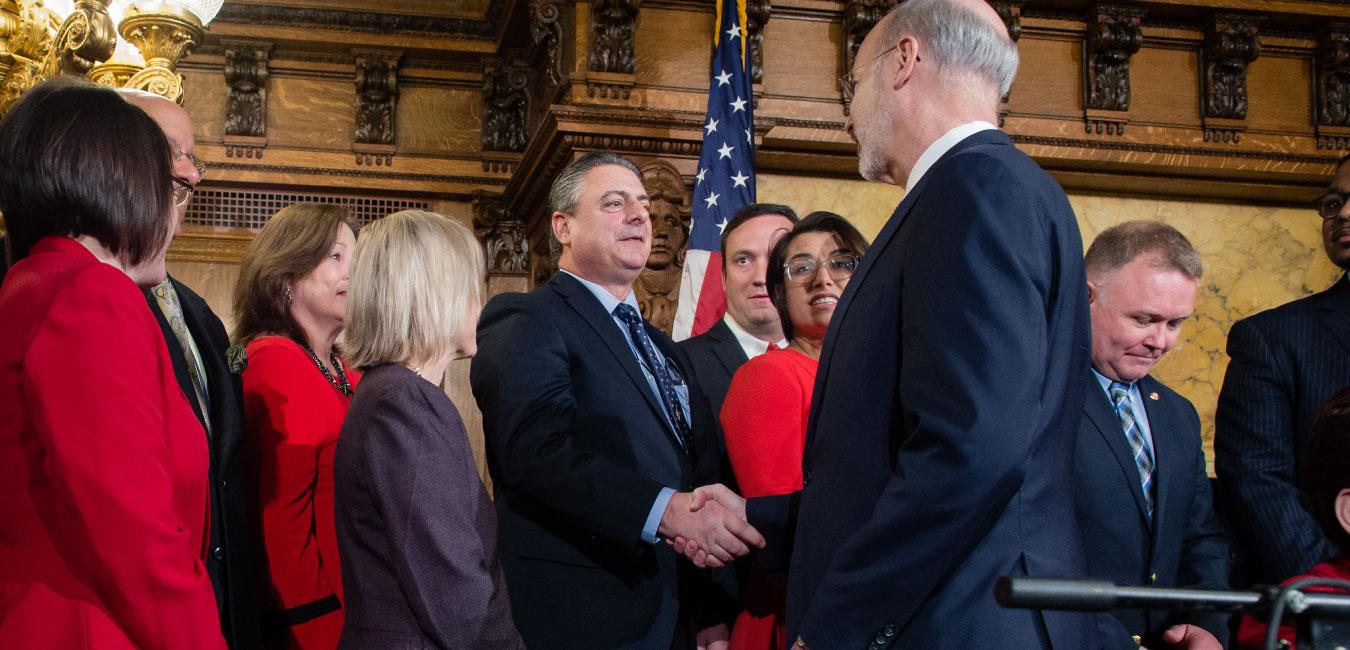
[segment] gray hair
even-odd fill
[[[1199,255],[1187,238],[1170,225],[1157,221],[1138,220],[1125,222],[1107,229],[1098,235],[1089,248],[1084,259],[1088,278],[1097,281],[1127,265],[1142,255],[1152,254],[1158,257],[1157,267],[1181,273],[1198,282],[1203,276],[1203,265]]]
[[[982,80],[997,86],[1000,98],[1007,94],[1017,71],[1019,57],[1015,42],[974,11],[951,0],[903,0],[891,11],[892,17],[883,35],[889,47],[908,35],[917,36],[929,49],[923,54],[947,76],[963,82]]]
[[[633,172],[641,182],[643,175],[639,168],[629,159],[616,153],[605,151],[597,151],[585,154],[567,166],[554,181],[549,192],[549,212],[573,213],[580,198],[582,181],[587,172],[597,167],[609,165],[621,166]]]

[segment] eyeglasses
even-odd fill
[[[175,152],[173,155],[173,161],[176,162],[181,161],[184,157],[191,161],[199,176],[204,176],[207,168],[206,164],[196,157],[193,153],[185,151],[180,152]]]
[[[788,280],[795,283],[806,283],[815,277],[821,265],[821,261],[807,255],[800,255],[787,261],[782,268]],[[845,253],[834,255],[824,261],[825,269],[832,280],[839,282],[850,278],[856,269],[860,259],[857,255]]]
[[[861,69],[865,70],[870,69],[873,64],[888,54],[898,49],[898,43],[886,49],[862,66],[855,66],[855,68],[839,78],[838,83],[845,101],[849,103],[853,101],[857,83],[862,74],[854,71]],[[916,55],[915,62],[922,60]]]
[[[192,186],[176,178],[173,181],[173,200],[175,205],[180,207],[185,205],[189,202],[195,191]]]
[[[1318,198],[1314,202],[1314,208],[1324,220],[1332,219],[1340,214],[1344,208],[1347,199],[1350,199],[1350,192],[1337,191],[1333,190]]]

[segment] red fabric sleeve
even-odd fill
[[[804,381],[801,369],[794,367],[785,355],[797,353],[790,351],[775,351],[748,361],[734,376],[721,412],[726,447],[739,487],[745,497],[756,497],[786,494],[802,488],[802,463],[805,439],[805,414],[809,408],[813,376]]]
[[[260,527],[274,595],[282,608],[296,607],[333,593],[342,598],[340,573],[333,522],[332,462],[342,415],[334,422],[332,396],[318,391],[334,391],[318,375],[313,362],[298,346],[277,341],[256,342],[249,346],[249,359],[243,378],[246,419],[257,446]],[[321,481],[322,466],[328,469]]]
[[[24,359],[27,386],[32,386],[33,424],[44,450],[43,463],[53,497],[67,506],[50,514],[58,551],[93,587],[136,646],[146,648],[224,648],[213,590],[201,558],[208,462],[205,434],[183,401],[183,419],[170,412],[177,385],[166,390],[167,348],[141,293],[119,272],[102,264],[75,277],[54,300]],[[188,521],[184,515],[195,510],[203,519]]]

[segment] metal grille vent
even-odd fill
[[[431,210],[430,201],[358,195],[293,191],[272,191],[218,188],[197,188],[188,209],[184,223],[191,225],[259,230],[275,212],[291,204],[305,202],[341,205],[348,208],[353,219],[364,225],[395,212],[406,209]]]

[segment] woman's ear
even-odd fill
[[[1350,488],[1346,489],[1342,489],[1337,495],[1334,504],[1337,519],[1340,524],[1342,529],[1350,533]]]

